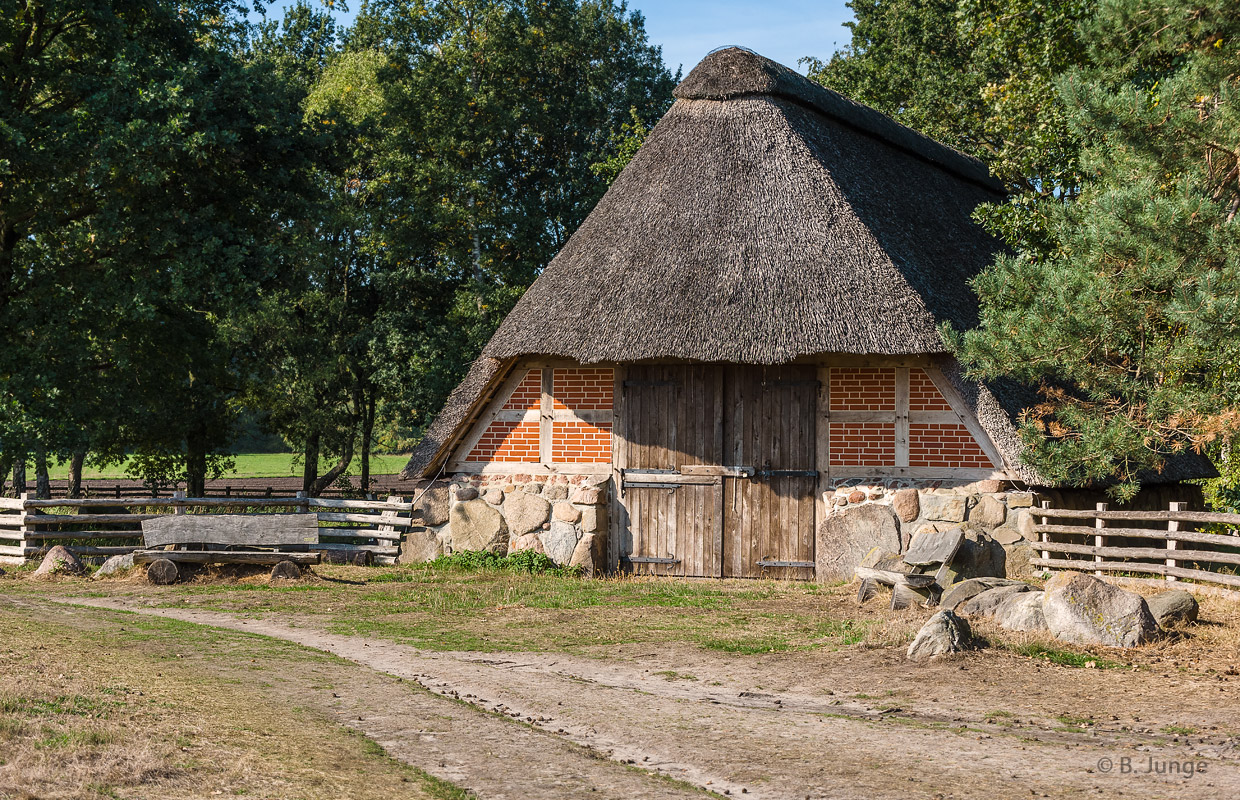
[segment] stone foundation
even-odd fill
[[[421,496],[414,512],[423,525],[411,530],[401,551],[402,563],[425,562],[456,551],[488,551],[503,555],[528,549],[546,555],[557,564],[581,567],[588,575],[604,569],[607,531],[608,477],[581,475],[458,475],[417,487]]]
[[[906,550],[912,537],[924,532],[939,531],[962,525],[969,529],[970,540],[985,545],[989,539],[1002,546],[1005,557],[1004,568],[1008,577],[1025,580],[1033,574],[1028,561],[1034,555],[1036,512],[1043,500],[1058,508],[1093,509],[1098,502],[1109,502],[1104,490],[1021,488],[997,479],[967,483],[894,481],[872,481],[850,479],[834,482],[824,497],[829,516],[846,515],[857,506],[878,505],[890,507],[902,551]],[[1188,502],[1190,509],[1201,509],[1203,504],[1200,488],[1186,483],[1145,487],[1128,505],[1111,502],[1111,509],[1165,510],[1169,502]],[[836,563],[819,557],[818,581],[847,580],[850,567],[838,558]],[[874,546],[887,546],[879,541],[881,531],[877,531]],[[865,541],[852,545],[865,549]]]

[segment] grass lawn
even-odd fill
[[[239,635],[174,621],[91,610],[77,610],[59,622],[53,610],[33,619],[9,612],[0,616],[0,798],[187,798],[229,796],[323,800],[346,797],[362,800],[466,798],[462,790],[390,758],[376,743],[344,727],[310,701],[313,693],[349,680],[354,666],[330,655],[262,637]],[[79,624],[85,613],[90,626]]]
[[[156,588],[137,575],[113,580],[63,579],[50,583],[24,580],[18,576],[34,568],[32,564],[10,573],[18,580],[0,582],[2,593],[141,597],[151,604],[180,608],[195,607],[247,616],[269,615],[338,634],[375,636],[430,650],[537,651],[596,656],[624,648],[670,645],[743,656],[776,653],[826,653],[856,649],[905,648],[925,620],[925,611],[915,608],[892,612],[883,601],[857,605],[853,587],[777,581],[672,579],[628,576],[592,579],[489,568],[471,569],[433,564],[374,567],[318,565],[305,581],[271,585],[264,570],[243,580],[203,574],[180,585]],[[1240,624],[1240,603],[1203,597],[1203,612],[1228,623],[1198,627],[1191,638],[1173,639],[1161,649],[1116,653],[1060,643],[1047,634],[1015,634],[1000,630],[989,620],[975,620],[978,633],[990,640],[991,648],[1070,667],[1122,668],[1175,651],[1192,655],[1233,653]]]
[[[674,580],[634,577],[587,579],[493,569],[470,570],[422,565],[377,568],[319,565],[313,569],[321,578],[280,585],[269,585],[265,573],[243,581],[202,580],[172,587],[153,587],[139,579],[59,582],[55,584],[5,583],[2,589],[75,594],[146,596],[156,604],[251,614],[274,614],[335,633],[373,635],[428,649],[561,651],[588,654],[610,646],[637,644],[683,643],[714,651],[748,654],[908,643],[921,617],[913,611],[892,615],[876,603],[858,610],[848,587],[830,588],[808,583],[765,581]]]
[[[225,474],[222,478],[255,478],[300,477],[302,473],[299,457],[291,453],[274,454],[239,454],[235,456],[235,470]],[[400,471],[408,461],[408,454],[372,456],[370,460],[372,475],[392,474]],[[83,480],[123,480],[129,478],[124,464],[101,469],[88,466],[83,470]],[[52,463],[49,472],[52,480],[68,480],[68,467],[67,463]],[[348,475],[359,475],[361,468],[360,461],[355,458],[348,471]],[[326,471],[332,464],[324,463],[320,472]]]

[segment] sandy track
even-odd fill
[[[910,709],[881,709],[791,687],[756,692],[745,675],[739,683],[704,663],[695,665],[696,682],[656,678],[639,663],[536,653],[500,654],[426,652],[390,642],[330,634],[269,619],[240,619],[232,615],[188,609],[158,609],[127,601],[93,599],[75,601],[274,637],[327,651],[384,673],[414,681],[437,694],[528,722],[530,726],[486,736],[498,759],[516,758],[507,779],[516,780],[566,740],[606,756],[718,792],[759,798],[1080,797],[1204,798],[1240,796],[1240,768],[1231,739],[1170,742],[1168,737],[1121,730],[1080,731],[1017,720],[1004,726],[961,723],[952,706],[950,686],[934,686],[949,697],[942,704]],[[352,722],[399,757],[476,790],[483,797],[549,797],[581,795],[550,793],[564,768],[556,766],[533,782],[546,790],[523,794],[512,784],[471,780],[479,748],[457,753],[460,737],[476,741],[470,717],[442,741],[438,757],[452,768],[425,762],[430,750],[408,747],[424,734],[422,712],[379,708],[372,717]],[[1207,772],[1193,776],[1146,774],[1145,766],[1149,760],[1207,762]],[[654,795],[627,793],[619,796],[677,796],[673,786],[650,787]],[[1124,757],[1132,759],[1133,773],[1118,773]],[[950,677],[951,666],[920,677]],[[1111,759],[1111,773],[1097,769],[1102,759]]]

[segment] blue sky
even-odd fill
[[[806,56],[825,58],[848,42],[849,32],[842,24],[853,17],[844,0],[770,0],[763,2],[756,0],[634,0],[628,7],[643,14],[651,42],[662,46],[665,62],[672,71],[682,64],[686,73],[711,50],[725,45],[741,45],[800,71],[796,61]],[[293,0],[276,0],[277,7],[290,4]],[[341,21],[347,23],[353,14],[340,14]],[[349,6],[355,10],[361,0],[352,0]]]

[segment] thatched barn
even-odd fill
[[[1031,497],[1020,489],[1047,483],[1023,462],[1014,419],[1029,398],[965,382],[946,352],[937,327],[946,320],[961,329],[976,324],[977,305],[967,281],[992,260],[999,244],[970,219],[977,205],[1005,198],[984,165],[751,52],[733,47],[710,54],[676,89],[674,104],[602,200],[508,316],[431,427],[406,468],[405,477],[437,481],[425,505],[426,539],[416,550],[427,557],[444,548],[537,549],[560,561],[688,576],[824,575],[833,555],[814,536],[824,518],[856,505],[884,504],[900,526],[958,521],[983,505],[994,528],[1009,527],[1017,537]]]

